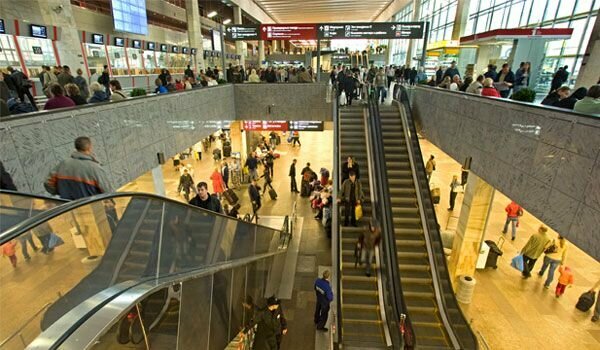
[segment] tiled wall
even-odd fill
[[[166,159],[189,147],[219,128],[215,121],[230,120],[236,119],[233,98],[233,89],[229,86],[218,86],[213,88],[107,104],[9,121],[0,122],[0,158],[11,175],[20,191],[41,194],[45,193],[43,183],[50,170],[61,160],[69,156],[74,149],[73,141],[76,137],[85,135],[92,138],[95,155],[109,173],[115,189],[138,177],[158,164],[157,153],[164,152]]]
[[[412,95],[412,107],[415,118],[421,125],[423,135],[460,163],[469,155],[473,158],[472,171],[512,199],[521,204],[525,209],[597,259],[600,258],[600,146],[600,118],[585,117],[550,109],[542,109],[522,104],[449,92],[437,89],[418,87]]]

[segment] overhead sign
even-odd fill
[[[339,23],[319,24],[317,34],[319,39],[418,39],[423,37],[424,27],[424,22],[403,22],[399,23],[387,22],[381,22],[377,23]]]
[[[310,40],[316,38],[316,24],[282,24],[270,25],[260,25],[261,37],[262,40]]]
[[[260,40],[260,26],[256,25],[251,26],[249,25],[243,26],[239,25],[226,26],[226,39],[235,41],[236,40]]]
[[[243,126],[244,130],[249,131],[288,131],[288,121],[268,121],[252,120],[250,121],[244,121]]]
[[[289,124],[289,130],[294,131],[323,131],[324,129],[324,122],[322,121],[290,121]]]

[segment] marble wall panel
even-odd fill
[[[3,164],[6,172],[10,173],[16,187],[18,191],[33,193],[29,183],[28,179],[19,159],[15,158],[10,159],[2,159]]]
[[[600,251],[600,235],[598,229],[600,226],[600,211],[595,210],[590,207],[580,204],[576,215],[571,226],[569,233],[565,236],[572,242],[585,251],[588,252],[598,260],[600,256],[596,253]]]
[[[557,174],[553,184],[553,187],[567,194],[573,198],[584,198],[585,190],[587,185],[595,182],[600,184],[600,178],[593,178],[591,175],[594,164],[588,159],[577,154],[566,151],[562,151],[561,163],[557,167]]]
[[[600,126],[590,125],[592,121],[587,119],[584,123],[578,123],[573,125],[571,132],[570,143],[566,145],[566,149],[570,151],[591,159],[596,159],[596,157],[600,155]],[[594,124],[600,124],[600,120],[595,122]]]
[[[11,134],[16,150],[20,154],[35,153],[52,147],[47,129],[44,125],[39,123],[37,124],[30,124],[12,128]]]
[[[547,206],[543,213],[543,217],[539,218],[547,225],[553,228],[558,232],[568,232],[574,219],[580,202],[555,189],[552,189],[548,198]]]
[[[45,189],[43,185],[48,175],[51,171],[58,163],[53,151],[53,147],[45,150],[20,154],[19,158],[23,167],[28,184],[29,182],[29,187],[32,193],[46,193]]]
[[[585,189],[584,198],[585,204],[591,207],[595,210],[600,211],[600,159],[597,159],[595,164],[590,175],[591,181],[589,181]]]
[[[563,151],[556,147],[539,142],[529,172],[536,179],[541,181],[547,185],[552,185],[553,182],[563,157]]]

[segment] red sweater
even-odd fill
[[[481,94],[482,96],[495,97],[501,97],[501,96],[497,90],[495,88],[491,87],[484,87]]]
[[[59,108],[72,107],[76,106],[74,102],[69,97],[63,96],[56,96],[51,98],[45,103],[44,110],[58,109]]]

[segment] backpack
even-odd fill
[[[595,301],[595,292],[593,291],[589,291],[584,293],[580,296],[576,305],[576,308],[581,311],[586,312],[594,305]]]

